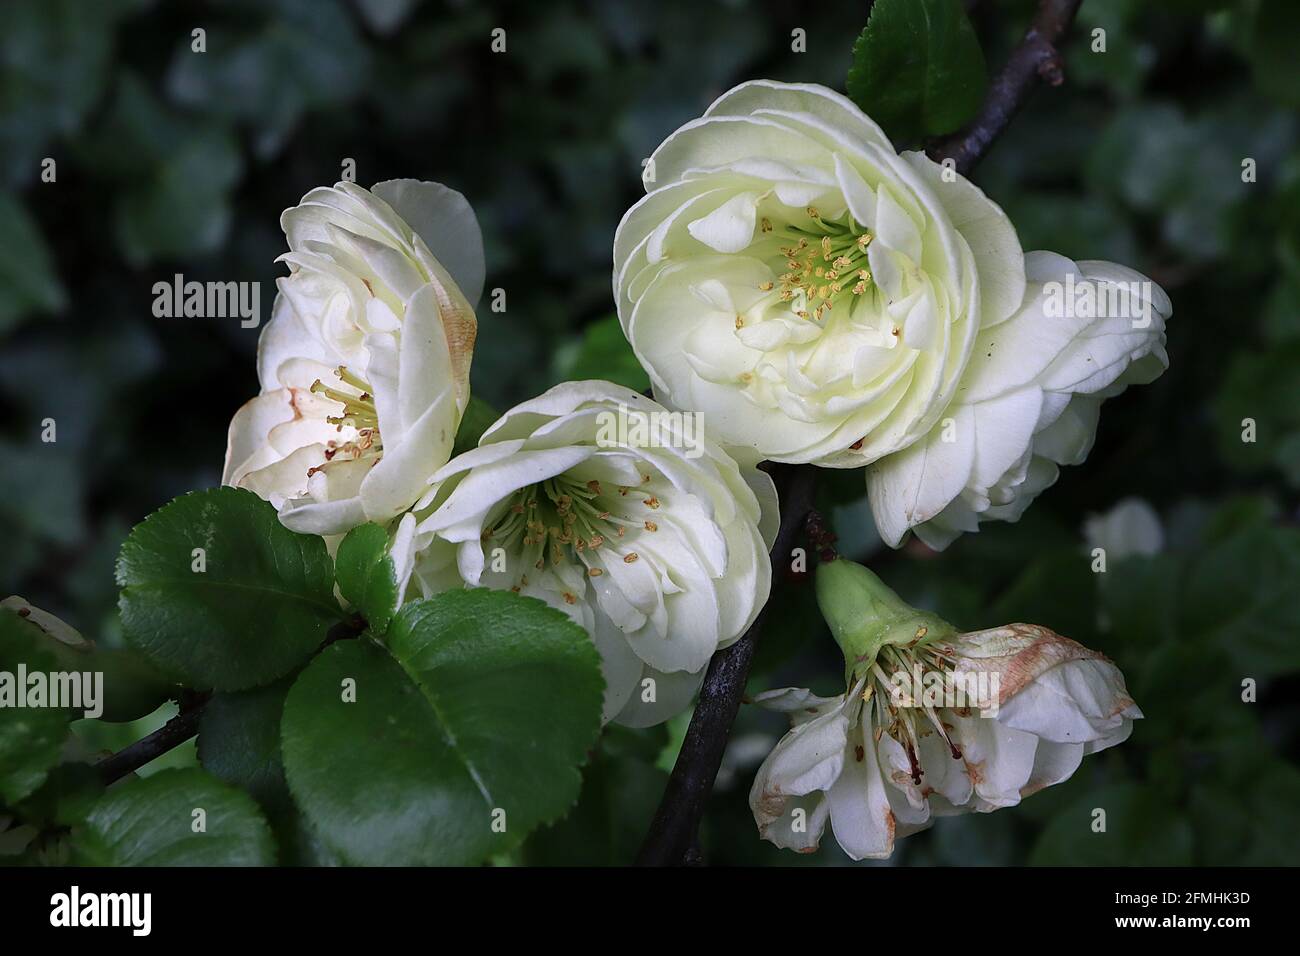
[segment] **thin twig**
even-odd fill
[[[103,760],[96,767],[104,784],[108,785],[137,770],[196,735],[198,731],[200,719],[209,696],[205,695],[188,703],[182,699],[181,711],[159,729]]]
[[[636,862],[643,866],[679,865],[687,860],[733,724],[738,711],[755,650],[755,643],[762,630],[770,605],[770,600],[745,634],[733,646],[715,655],[708,669],[692,719],[659,806]],[[812,504],[816,470],[811,466],[793,466],[781,470],[781,524],[771,552],[773,570],[787,566],[797,535]]]
[[[966,175],[986,152],[1024,103],[1040,79],[1052,86],[1058,86],[1065,80],[1059,48],[1083,0],[1042,0],[1025,35],[991,85],[977,117],[963,129],[931,146],[927,153],[937,162],[953,158],[957,172]]]

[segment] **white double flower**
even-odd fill
[[[622,219],[614,247],[614,292],[623,329],[666,405],[706,412],[715,437],[739,456],[844,468],[869,465],[872,506],[884,538],[896,546],[910,527],[938,547],[987,518],[1012,519],[1055,475],[1056,464],[1081,460],[1090,443],[1099,402],[1129,382],[1149,380],[1163,368],[1164,321],[1171,309],[1163,292],[1135,272],[1106,263],[1074,263],[1047,253],[1024,255],[1014,228],[1002,211],[969,181],[915,151],[898,154],[879,128],[849,100],[821,86],[754,81],[731,90],[663,142],[646,165],[646,195]],[[1092,300],[1135,307],[1136,314],[1095,317],[1067,302],[1064,317],[1044,316],[1052,283],[1069,275],[1099,287]]]
[[[655,723],[683,709],[698,688],[711,655],[743,634],[768,597],[771,575],[768,553],[777,518],[775,489],[765,472],[741,468],[709,438],[682,433],[681,423],[658,404],[626,388],[605,382],[570,382],[511,409],[483,435],[478,448],[459,455],[433,476],[435,487],[399,525],[392,547],[401,578],[418,594],[431,595],[458,586],[489,586],[536,597],[568,614],[591,634],[601,654],[606,685],[605,717],[637,727]],[[659,436],[648,443],[637,436]]]
[[[461,194],[435,183],[393,179],[366,190],[347,182],[311,191],[281,219],[291,251],[280,258],[289,264],[292,274],[279,280],[275,310],[259,341],[258,366],[261,394],[244,405],[232,420],[222,483],[247,488],[276,505],[284,525],[301,532],[338,535],[365,521],[387,522],[408,509],[427,489],[429,476],[448,460],[469,393],[468,378],[476,329],[472,304],[481,294],[484,272],[481,232],[471,209]]]

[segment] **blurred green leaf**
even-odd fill
[[[1300,340],[1281,344],[1262,352],[1239,351],[1232,357],[1225,377],[1212,404],[1217,445],[1221,459],[1234,469],[1245,473],[1256,473],[1272,467],[1287,467],[1288,440],[1300,433],[1300,377],[1294,373],[1300,366]]]
[[[115,232],[123,255],[132,265],[142,265],[161,257],[194,255],[212,251],[225,239],[230,225],[229,195],[241,175],[243,161],[234,138],[225,127],[212,122],[174,114],[157,101],[138,78],[128,73],[120,78],[109,117],[83,151],[86,159],[101,177],[110,177],[121,188],[113,198]]]
[[[45,157],[57,152],[50,140],[74,133],[99,97],[109,73],[115,20],[141,4],[135,0],[105,0],[89,4],[73,0],[43,0],[6,4],[4,28],[0,33],[0,168],[4,181],[13,184],[34,181],[41,171],[38,163]]]
[[[1269,526],[1278,519],[1278,508],[1276,503],[1267,495],[1243,496],[1231,497],[1218,505],[1208,517],[1201,531],[1202,545],[1207,546],[1222,542],[1243,531]]]
[[[101,773],[90,763],[63,763],[52,768],[43,786],[15,808],[23,819],[47,827],[71,827],[82,823],[105,789]]]
[[[1105,573],[1096,575],[1108,630],[1120,641],[1142,647],[1175,637],[1184,563],[1181,557],[1165,554],[1150,556],[1131,555],[1111,563]]]
[[[4,332],[32,311],[59,311],[66,305],[66,293],[55,271],[51,257],[39,228],[18,200],[9,194],[0,191],[0,247],[5,248],[5,255],[0,258],[0,333]]]
[[[1132,263],[1139,259],[1137,241],[1128,217],[1112,203],[1094,196],[1070,196],[1020,189],[1009,197],[1004,209],[1014,224],[1024,249],[1048,249],[1074,259],[1103,258],[1117,262]]]
[[[1194,563],[1181,606],[1183,632],[1202,636],[1231,656],[1244,675],[1260,679],[1300,670],[1300,603],[1295,600],[1296,581],[1300,579],[1300,529],[1283,527],[1266,527],[1246,530],[1210,548]]]
[[[1290,0],[1260,0],[1255,16],[1250,53],[1256,84],[1264,92],[1291,107],[1300,107],[1300,73],[1297,69],[1297,59],[1300,55],[1300,6]]]
[[[8,608],[0,608],[0,803],[14,803],[28,796],[43,784],[49,771],[58,762],[62,745],[68,734],[69,711],[49,706],[28,707],[20,705],[28,700],[28,685],[18,683],[19,667],[25,667],[28,673],[50,674],[59,669],[55,656],[47,646],[49,639],[37,628]]]
[[[1142,22],[1143,0],[1090,0],[1080,7],[1075,26],[1068,40],[1070,45],[1066,52],[1070,82],[1088,85],[1102,84],[1108,91],[1121,96],[1130,97],[1138,94],[1157,57],[1158,42],[1165,37],[1160,22],[1150,18]],[[1095,51],[1093,31],[1098,29],[1105,31],[1105,51]]]
[[[626,386],[638,392],[646,392],[650,387],[650,379],[641,366],[625,336],[617,317],[611,316],[589,324],[584,328],[580,346],[559,376],[566,380],[603,380]]]
[[[1162,238],[1182,253],[1198,261],[1225,254],[1237,242],[1235,214],[1260,186],[1243,180],[1243,159],[1249,157],[1266,173],[1282,158],[1295,134],[1290,119],[1262,109],[1253,101],[1225,103],[1190,119],[1180,104],[1154,99],[1119,110],[1098,138],[1087,160],[1086,178],[1092,189],[1119,198],[1136,210],[1158,214]]]
[[[1043,866],[1185,866],[1192,862],[1192,831],[1187,819],[1138,783],[1120,783],[1090,792],[1059,814],[1040,836],[1030,856],[1030,865]],[[1105,810],[1105,832],[1093,832],[1095,810]]]
[[[6,464],[0,471],[0,513],[9,528],[20,529],[39,541],[50,541],[65,545],[77,541],[84,531],[85,518],[81,497],[84,486],[83,477],[77,472],[76,461],[53,444],[34,442],[28,445],[17,445],[0,439],[0,455]]]
[[[953,132],[973,117],[982,101],[987,80],[983,52],[960,0],[875,0],[866,27],[853,45],[853,61],[845,81],[849,96],[898,143]]]
[[[1262,325],[1266,337],[1273,345],[1300,340],[1300,277],[1283,276],[1275,283],[1266,303]]]
[[[193,53],[187,36],[176,49],[166,81],[169,94],[179,103],[211,115],[247,123],[254,129],[257,153],[264,158],[277,154],[303,114],[309,110],[341,105],[353,99],[363,87],[370,64],[369,50],[361,44],[353,22],[339,0],[276,0],[268,5],[253,5],[250,12],[274,14],[259,24],[253,17],[254,30],[232,32],[222,26],[209,31],[206,53]],[[372,10],[376,13],[401,16],[403,12]]]
[[[476,447],[483,433],[500,417],[496,409],[487,402],[471,395],[457,432],[453,450],[453,457]]]
[[[638,756],[613,753],[603,746],[594,756],[584,775],[582,789],[576,805],[557,823],[540,829],[529,838],[524,847],[524,859],[527,864],[545,866],[627,866],[634,860],[667,781],[667,772]]]
[[[1086,645],[1095,643],[1090,636],[1095,633],[1097,617],[1096,575],[1092,572],[1089,555],[1080,550],[1065,550],[1033,556],[1022,574],[996,601],[990,614],[994,622],[1027,622],[1039,624]]]

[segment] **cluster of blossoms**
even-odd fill
[[[606,382],[569,382],[507,412],[481,439],[479,447],[452,459],[454,439],[469,397],[468,378],[484,272],[481,233],[463,196],[437,183],[393,181],[365,190],[349,182],[314,190],[281,218],[290,249],[273,316],[260,338],[258,368],[262,391],[235,414],[230,431],[223,483],[249,489],[276,506],[286,527],[326,536],[329,542],[365,521],[388,525],[399,585],[408,596],[428,596],[457,586],[506,588],[542,599],[586,627],[601,652],[606,687],[605,718],[636,726],[660,722],[688,706],[712,654],[744,634],[767,598],[771,574],[768,554],[777,521],[775,489],[766,474],[749,465],[744,469],[708,437],[639,444],[635,437],[663,430],[626,426],[673,419],[653,400]]]
[[[705,412],[714,436],[741,457],[866,470],[871,507],[883,540],[897,547],[909,529],[938,549],[986,519],[1014,520],[1056,477],[1058,465],[1081,462],[1091,447],[1101,400],[1158,375],[1166,364],[1164,323],[1172,308],[1160,287],[1124,266],[1022,251],[1015,229],[1001,210],[968,180],[917,152],[897,153],[878,127],[848,99],[820,86],[754,81],[733,89],[664,141],[646,166],[646,196],[627,212],[616,234],[614,290],[622,326],[664,404]],[[1065,288],[1088,292],[1061,302]]]
[[[646,196],[627,212],[614,239],[614,293],[621,326],[653,384],[654,400],[603,381],[565,383],[506,412],[470,451],[451,457],[465,404],[484,270],[481,231],[465,197],[439,184],[404,180],[316,189],[283,215],[289,269],[258,350],[260,393],[233,418],[223,480],[268,499],[287,526],[331,541],[365,521],[385,525],[402,592],[408,599],[462,587],[504,588],[548,602],[585,627],[600,651],[606,683],[605,719],[643,727],[687,708],[712,655],[743,635],[768,597],[778,501],[761,460],[863,469],[879,534],[896,548],[910,531],[937,549],[989,519],[1013,520],[1056,478],[1058,465],[1082,462],[1092,444],[1101,400],[1163,371],[1168,297],[1148,279],[1122,266],[1022,251],[1012,223],[975,185],[917,153],[898,153],[877,126],[847,99],[819,86],[756,81],[736,87],[664,141],[646,165]],[[855,857],[888,855],[895,833],[925,825],[933,814],[1000,807],[1071,774],[1084,753],[1118,742],[1137,715],[1112,664],[1070,641],[1026,624],[960,636],[938,620],[855,651],[845,697],[825,700],[794,689],[762,695],[759,702],[790,712],[796,724],[762,768],[752,801],[761,832],[785,847],[813,848],[828,816],[841,843]],[[898,710],[879,683],[887,663],[960,673],[975,661],[1006,676],[995,720],[932,708]],[[683,411],[702,415],[708,434],[640,442]],[[793,809],[806,811],[808,827],[798,831]]]

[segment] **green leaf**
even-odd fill
[[[208,701],[202,712],[198,737],[198,758],[203,768],[220,780],[249,793],[268,811],[287,805],[288,799],[280,748],[280,726],[285,697],[290,686],[287,680],[243,692],[216,694]]]
[[[94,650],[83,669],[102,672],[104,676],[103,712],[99,719],[116,723],[126,723],[145,717],[152,713],[163,703],[177,694],[178,688],[164,679],[133,648],[107,648]]]
[[[982,101],[987,80],[983,55],[977,37],[959,0],[876,0],[866,26],[853,46],[853,61],[846,80],[847,94],[895,140],[905,141],[953,132],[974,116]]]
[[[293,797],[320,836],[350,862],[363,865],[472,864],[515,847],[538,824],[558,818],[575,800],[582,779],[578,769],[599,732],[603,687],[597,651],[583,630],[565,615],[537,601],[503,591],[477,590],[447,592],[431,600],[408,604],[393,621],[387,638],[391,652],[371,640],[335,642],[304,670],[287,697],[282,730],[285,767]]]
[[[1240,495],[1221,502],[1208,514],[1200,531],[1201,542],[1203,547],[1227,541],[1237,534],[1248,530],[1268,527],[1278,521],[1279,511],[1277,503],[1265,494],[1252,495]]]
[[[12,804],[33,793],[45,782],[48,772],[58,763],[62,746],[68,734],[69,712],[63,709],[44,707],[20,707],[0,696],[0,803]],[[27,688],[17,684],[18,666],[24,665],[28,673],[40,672],[46,674],[60,670],[55,655],[45,644],[50,640],[40,629],[25,621],[15,611],[0,607],[0,676],[0,695],[13,694],[25,697]]]
[[[1030,865],[1071,866],[1137,865],[1142,866],[1185,866],[1192,862],[1192,831],[1186,818],[1169,806],[1148,788],[1131,781],[1090,791],[1059,814],[1042,834],[1030,857]],[[1094,811],[1105,810],[1105,832],[1094,832]]]
[[[3,66],[3,81],[0,85],[0,174],[9,182],[29,183],[39,175],[41,158],[60,155],[50,140],[59,136],[71,138],[78,133],[87,114],[100,99],[113,59],[115,21],[132,12],[124,1],[87,4],[74,0],[46,0],[40,3],[6,4],[4,30],[0,32],[0,62]],[[6,244],[6,253],[18,251]]]
[[[1193,791],[1190,801],[1190,811],[1196,827],[1198,864],[1221,866],[1289,866],[1300,853],[1300,771],[1272,755],[1264,755],[1253,764],[1249,781],[1246,786],[1232,787],[1218,781],[1206,781]]]
[[[618,752],[618,744],[610,746],[608,738],[613,735],[634,733],[610,726],[584,777],[581,794],[577,803],[562,820],[533,834],[524,846],[524,860],[529,865],[554,866],[625,866],[632,862],[643,839],[648,821],[652,819],[668,778],[668,772],[635,754]]]
[[[1293,372],[1300,364],[1300,340],[1273,346],[1267,351],[1240,351],[1234,355],[1223,383],[1214,401],[1213,410],[1220,457],[1235,470],[1248,473],[1263,471],[1275,466],[1287,468],[1288,440],[1300,432],[1300,379]],[[1253,421],[1253,440],[1242,440],[1248,436]]]
[[[118,81],[106,118],[95,134],[75,144],[87,166],[112,187],[113,219],[120,252],[132,265],[141,265],[165,256],[186,257],[211,252],[223,243],[231,223],[230,195],[243,171],[243,159],[235,135],[211,116],[183,115],[162,104],[137,75],[124,71]]]
[[[355,22],[342,0],[276,0],[274,15],[258,28],[232,33],[220,27],[209,29],[207,53],[195,57],[187,33],[179,42],[166,80],[167,91],[176,102],[200,114],[243,120],[252,127],[254,148],[262,158],[278,152],[308,109],[341,106],[363,90],[371,58],[356,29]]]
[[[388,551],[389,538],[386,530],[380,525],[370,523],[358,526],[350,531],[339,545],[335,561],[335,572],[340,593],[361,613],[375,634],[380,635],[384,633],[399,603],[395,570],[392,558]]]
[[[7,252],[0,260],[0,331],[6,330],[31,311],[57,311],[66,304],[66,293],[54,270],[49,251],[39,228],[20,202],[6,192],[0,192],[0,243]]]
[[[1088,646],[1094,646],[1090,636],[1095,632],[1096,612],[1096,575],[1091,571],[1089,557],[1080,550],[1069,548],[1048,551],[1036,555],[1007,591],[1000,596],[989,612],[989,623],[1001,621],[1030,621],[1049,628]]]
[[[1096,576],[1108,630],[1133,648],[1151,647],[1162,641],[1177,639],[1177,613],[1184,562],[1175,555],[1161,554],[1152,556],[1130,555],[1112,563],[1105,573]]]
[[[1300,604],[1295,597],[1295,581],[1300,578],[1300,530],[1289,528],[1250,528],[1205,551],[1194,564],[1181,606],[1184,634],[1201,636],[1226,652],[1246,675],[1260,679],[1300,669],[1300,644],[1294,636],[1300,632]]]
[[[118,866],[258,866],[275,864],[276,853],[271,831],[253,799],[197,768],[168,770],[120,784],[96,802],[83,827],[74,832],[74,852],[81,865]]]
[[[221,780],[250,794],[263,809],[278,844],[281,865],[312,866],[338,865],[340,861],[315,835],[292,800],[285,777],[281,746],[281,724],[285,699],[293,681],[292,677],[255,690],[214,695],[204,708],[199,729],[197,753],[202,767]]]
[[[1243,209],[1259,187],[1242,181],[1242,157],[1256,158],[1261,169],[1275,168],[1284,155],[1291,133],[1280,116],[1251,101],[1234,102],[1190,118],[1180,104],[1156,99],[1134,103],[1118,110],[1095,138],[1086,163],[1085,179],[1089,189],[1117,198],[1137,210],[1157,215],[1161,237],[1183,255],[1198,261],[1229,254],[1242,255],[1242,245],[1267,232],[1233,225],[1244,214],[1252,223],[1257,215]]]
[[[1300,72],[1296,71],[1297,39],[1300,35],[1300,6],[1292,0],[1261,0],[1255,17],[1250,59],[1253,67],[1256,85],[1264,92],[1287,106],[1300,107]]]
[[[561,377],[570,380],[604,380],[625,386],[639,392],[648,391],[651,383],[625,336],[616,315],[587,324],[576,353]]]
[[[471,396],[461,421],[454,442],[453,457],[477,446],[482,434],[501,417],[494,407],[484,400]]]
[[[15,808],[25,821],[35,822],[47,827],[70,827],[82,823],[95,803],[104,792],[104,785],[100,774],[94,766],[88,763],[63,763],[51,769],[44,785]]]
[[[126,640],[156,667],[196,687],[238,690],[271,682],[292,670],[322,643],[330,626],[343,617],[333,594],[333,570],[323,539],[289,531],[280,524],[275,509],[250,492],[226,487],[187,494],[166,505],[135,528],[120,551],[116,580],[123,589],[119,603]]]

